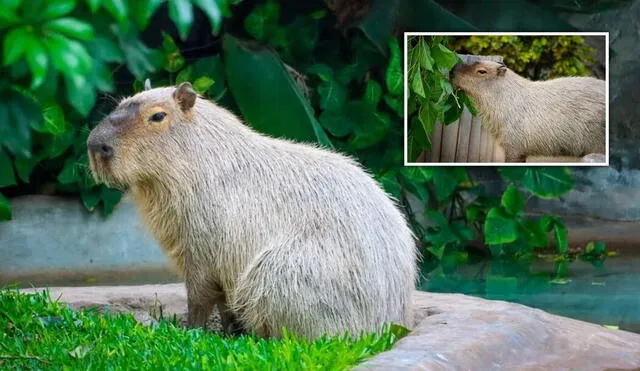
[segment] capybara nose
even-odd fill
[[[91,152],[96,154],[105,159],[108,159],[112,157],[114,152],[113,147],[109,145],[96,140],[92,140],[92,138],[89,138],[88,143],[88,147]]]

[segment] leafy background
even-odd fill
[[[87,209],[109,215],[121,199],[121,192],[95,184],[87,169],[86,138],[91,128],[116,105],[119,98],[139,91],[146,77],[156,86],[191,81],[197,91],[242,116],[255,129],[272,135],[319,143],[357,157],[400,202],[420,240],[425,259],[463,263],[469,260],[468,245],[479,245],[483,254],[494,257],[530,257],[542,248],[555,247],[554,258],[563,263],[578,257],[600,261],[606,257],[603,244],[591,244],[577,254],[568,248],[567,231],[562,220],[554,216],[529,217],[524,212],[528,198],[555,198],[569,191],[574,185],[569,168],[501,168],[505,189],[502,195],[492,195],[463,168],[403,168],[403,61],[401,31],[470,31],[479,30],[574,31],[555,14],[559,11],[592,12],[623,4],[627,1],[516,0],[500,2],[499,15],[476,11],[494,0],[460,1],[406,0],[312,1],[154,0],[130,2],[119,0],[5,0],[0,11],[0,36],[2,43],[0,86],[0,219],[11,219],[10,198],[28,194],[49,194],[79,198]],[[445,76],[458,60],[447,37],[418,40],[417,64],[407,77],[422,76],[419,96],[422,102],[417,117],[449,120],[460,113],[464,98],[455,96]],[[453,40],[469,50],[489,52],[486,48]]]

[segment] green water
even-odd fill
[[[509,301],[545,310],[551,313],[604,325],[616,326],[624,330],[640,333],[640,256],[622,256],[607,259],[601,267],[595,267],[589,263],[578,261],[571,263],[566,271],[559,276],[556,263],[539,260],[532,263],[520,262],[480,261],[475,263],[454,267],[438,266],[424,267],[420,290],[444,293],[460,293],[488,299]]]

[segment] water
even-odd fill
[[[576,261],[570,265],[565,278],[558,278],[556,264],[549,261],[537,260],[532,263],[518,262],[483,261],[451,268],[440,266],[434,267],[425,267],[420,289],[432,292],[449,293],[460,293],[488,299],[509,301],[541,309],[559,315],[603,325],[614,326],[624,330],[640,333],[640,256],[620,256],[607,259],[602,267],[595,267],[589,263]]]

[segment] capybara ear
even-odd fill
[[[502,76],[506,73],[507,67],[502,63],[500,63],[500,65],[497,69],[497,74],[498,76]]]
[[[176,100],[182,111],[186,112],[194,106],[196,100],[197,94],[194,90],[190,82],[182,82],[176,89],[173,94],[174,99]]]

